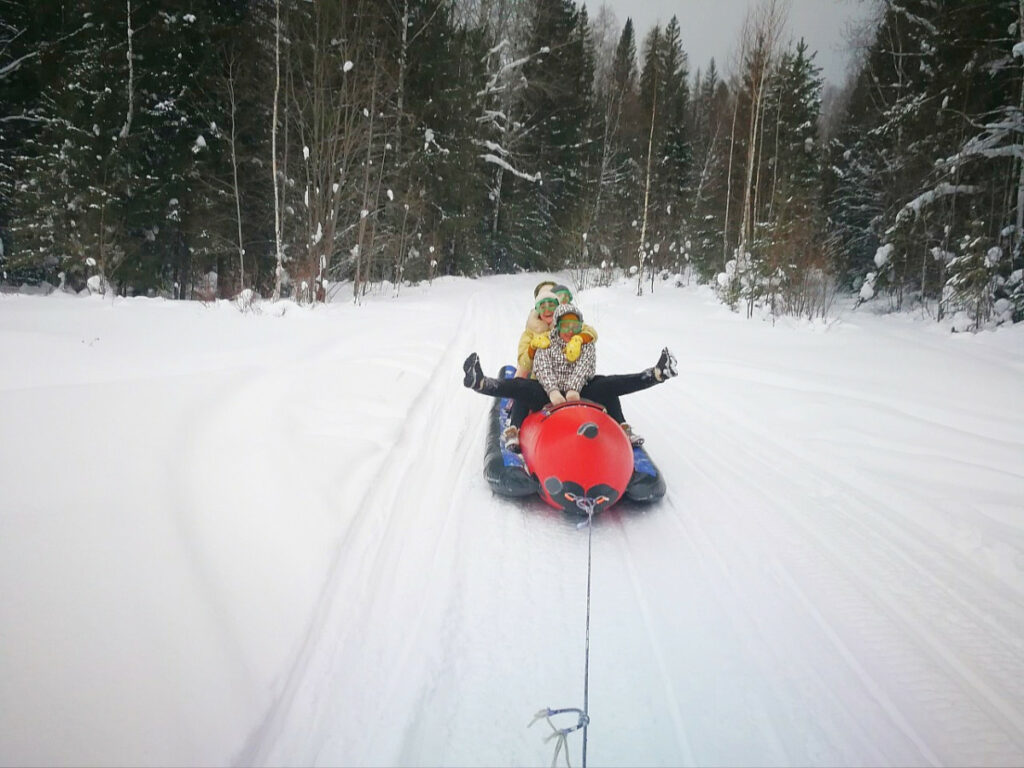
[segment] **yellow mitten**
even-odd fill
[[[574,362],[580,357],[583,341],[581,335],[574,335],[566,345],[565,352],[566,359],[570,362]]]
[[[534,349],[548,348],[550,345],[550,337],[546,334],[535,334],[531,341],[531,347]]]

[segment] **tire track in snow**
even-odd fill
[[[554,638],[579,636],[579,646],[569,642],[569,652],[582,651],[582,613],[576,623],[574,610],[566,610],[566,602],[583,596],[571,580],[561,581],[567,542],[581,543],[573,524],[535,498],[509,500],[493,494],[482,477],[484,442],[492,402],[470,393],[458,392],[453,398],[454,406],[479,416],[466,424],[460,437],[466,444],[458,459],[457,491],[452,497],[449,513],[460,521],[452,527],[453,572],[444,608],[443,640],[432,672],[408,709],[412,714],[394,763],[493,764],[512,755],[547,755],[540,730],[523,728],[552,682],[544,677],[566,651],[566,643],[548,645]],[[490,304],[471,319],[478,345],[468,348],[480,350],[485,370],[492,374],[495,360],[509,361],[494,348],[522,319],[516,311],[497,315]],[[573,667],[567,678],[579,684]],[[531,656],[531,648],[539,649],[545,656]],[[467,731],[484,735],[467,740]],[[459,363],[468,350],[459,347]]]
[[[748,501],[742,484],[732,487],[718,484],[724,473],[707,474],[697,463],[692,467],[713,485],[717,501],[714,511],[702,515],[699,509],[680,511],[676,500],[686,494],[670,491],[664,503],[667,512],[666,523],[693,541],[700,555],[699,567],[704,573],[713,604],[700,606],[701,611],[722,614],[717,620],[721,649],[709,643],[703,659],[695,660],[694,666],[715,665],[728,671],[736,663],[731,657],[741,658],[740,669],[732,672],[726,685],[737,688],[736,700],[725,716],[736,725],[736,741],[745,741],[737,752],[722,754],[720,745],[708,745],[714,762],[748,762],[755,753],[761,761],[789,763],[839,764],[861,760],[868,754],[871,762],[882,761],[870,734],[860,729],[851,745],[848,725],[842,735],[823,718],[801,721],[794,730],[791,698],[798,693],[803,699],[826,700],[839,711],[833,720],[853,715],[848,706],[832,694],[826,681],[805,668],[802,655],[789,636],[793,617],[786,618],[785,633],[771,623],[777,613],[788,616],[792,608],[784,603],[765,608],[760,604],[773,599],[765,582],[774,579],[779,565],[771,541],[774,536],[755,519],[743,517],[743,536],[759,545],[740,552],[723,542],[736,542],[729,510],[741,510]],[[758,694],[741,694],[747,678],[763,678],[766,685]],[[691,461],[678,452],[679,461],[670,463],[680,468]],[[712,525],[725,517],[727,528],[716,531]],[[664,454],[669,456],[677,450],[670,447]],[[753,732],[745,733],[751,723],[755,726]],[[668,535],[662,528],[659,537]]]
[[[341,592],[346,586],[358,591],[360,604],[369,600],[365,590],[371,590],[374,564],[390,531],[395,510],[380,503],[381,494],[390,495],[389,474],[400,460],[408,462],[417,445],[416,438],[428,433],[433,413],[430,407],[438,392],[450,387],[452,367],[458,343],[468,336],[467,323],[482,299],[475,295],[463,311],[456,336],[439,357],[433,370],[409,406],[408,415],[388,452],[379,459],[379,466],[361,499],[354,504],[355,515],[336,546],[333,559],[327,571],[315,609],[291,668],[263,719],[242,748],[236,762],[251,765],[279,762],[311,762],[321,752],[324,730],[310,727],[310,722],[319,722],[330,732],[324,721],[331,716],[330,692],[321,688],[321,680],[344,678],[337,668],[338,654],[353,642],[354,635],[362,628],[359,620],[351,620]]]
[[[460,364],[473,339],[493,344],[509,326],[478,296],[468,303],[455,333],[439,356],[435,372],[421,390],[383,466],[404,467],[408,476],[421,479],[430,475],[417,462],[433,463],[436,477],[414,510],[396,491],[403,482],[394,476],[367,493],[359,507],[359,519],[353,522],[338,550],[345,560],[331,577],[334,604],[343,602],[342,594],[352,588],[360,593],[356,606],[329,608],[332,618],[319,620],[309,639],[316,647],[289,676],[287,697],[280,700],[272,719],[275,724],[255,734],[241,762],[310,761],[334,763],[384,759],[393,762],[419,739],[420,721],[437,717],[414,703],[429,696],[439,683],[435,677],[446,669],[451,630],[444,620],[453,618],[463,597],[459,579],[466,578],[461,553],[455,552],[456,573],[443,573],[440,583],[428,578],[432,589],[445,596],[446,608],[441,618],[431,613],[433,597],[422,600],[422,610],[401,596],[411,565],[424,563],[424,550],[434,553],[424,572],[446,565],[464,526],[453,521],[481,491],[491,498],[479,472],[489,403],[465,409],[462,390]],[[533,606],[512,604],[509,612],[531,616]],[[351,692],[358,691],[370,705],[355,706]],[[387,640],[387,629],[402,632],[403,641]],[[457,425],[438,432],[437,423]],[[444,691],[453,684],[447,679],[440,683]],[[405,576],[395,576],[396,569],[405,569]],[[498,510],[505,519],[509,508]]]
[[[971,572],[970,563],[957,556],[952,559],[941,555],[944,543],[920,524],[906,520],[899,512],[891,495],[882,495],[853,484],[819,461],[812,461],[776,440],[771,455],[785,455],[794,461],[812,465],[814,476],[824,478],[833,490],[833,499],[837,494],[853,504],[833,504],[835,515],[843,517],[852,535],[864,537],[863,552],[869,555],[885,550],[888,556],[886,560],[914,572],[914,580],[927,582],[933,592],[940,593],[943,600],[956,602],[960,610],[970,616],[971,625],[985,626],[984,637],[978,633],[969,647],[982,647],[983,640],[994,633],[1004,645],[1017,652],[1008,654],[1005,661],[1019,668],[1020,675],[1024,680],[1024,665],[1021,661],[1021,653],[1024,649],[1024,638],[1018,630],[1004,623],[1007,616],[1006,607],[1011,607],[1010,616],[1024,616],[1024,602],[1000,582]],[[908,583],[910,573],[904,577],[891,579],[890,583],[897,586]],[[760,454],[749,453],[748,461],[764,463]],[[976,595],[975,602],[966,601],[964,594]],[[772,437],[761,431],[760,438],[768,442]],[[935,602],[918,603],[923,608],[933,607]],[[864,524],[870,518],[872,526]],[[908,601],[912,601],[913,595],[907,595]]]
[[[861,585],[906,636],[914,638],[917,645],[950,679],[947,692],[937,697],[926,690],[924,696],[932,695],[933,709],[950,712],[949,723],[943,730],[960,736],[951,739],[944,732],[939,739],[977,747],[977,742],[986,725],[979,713],[964,712],[965,693],[1004,733],[989,735],[994,754],[1006,754],[1008,747],[1001,736],[1009,737],[1020,754],[1024,754],[1020,712],[1014,707],[1014,693],[1024,678],[1020,650],[1020,636],[1001,625],[1006,608],[997,607],[985,583],[970,590],[978,599],[977,606],[961,599],[963,587],[952,589],[949,585],[965,581],[962,573],[941,563],[928,564],[918,553],[933,555],[913,534],[902,537],[898,547],[884,533],[887,521],[879,516],[876,530],[870,530],[862,523],[879,509],[867,503],[847,512],[841,505],[837,510],[845,519],[847,537],[863,536],[858,566],[846,561],[847,574]],[[837,562],[845,553],[836,547],[834,537],[819,537],[820,546],[830,549]],[[864,577],[868,573],[882,575],[883,589]],[[997,612],[989,613],[986,604]]]
[[[539,611],[532,596],[544,591],[542,578],[528,569],[530,553],[525,551],[537,543],[529,534],[539,506],[546,511],[535,520],[550,523],[549,510],[538,502],[496,501],[482,478],[483,439],[491,402],[461,390],[460,364],[468,349],[482,349],[485,359],[493,352],[494,340],[506,335],[513,317],[496,316],[493,307],[480,301],[471,306],[463,325],[474,329],[472,346],[460,335],[449,345],[449,366],[458,382],[449,382],[443,376],[429,402],[440,401],[444,404],[433,419],[459,424],[458,435],[432,430],[408,442],[440,468],[435,494],[446,522],[435,544],[433,563],[444,573],[440,583],[432,583],[431,592],[443,596],[439,607],[426,598],[418,623],[403,622],[403,631],[409,631],[401,652],[387,661],[391,668],[373,715],[362,730],[379,735],[398,719],[402,724],[384,739],[345,744],[333,735],[320,753],[331,763],[386,758],[386,762],[492,763],[496,754],[543,752],[542,743],[530,743],[537,734],[521,728],[520,721],[536,710],[535,702],[519,710],[514,690],[488,706],[496,713],[507,713],[502,723],[488,724],[489,743],[474,744],[469,750],[458,730],[472,727],[480,716],[471,705],[492,682],[487,676],[498,670],[511,675],[513,667],[527,668],[507,646],[480,642],[482,614],[474,613],[477,581],[483,583],[487,611],[497,611],[500,620],[528,633],[532,624],[555,623],[545,611]],[[485,557],[471,558],[460,543],[465,536],[470,550],[495,550],[514,567],[503,569]],[[400,619],[393,611],[390,619],[368,615],[366,626],[390,626]],[[495,520],[481,521],[480,498]],[[516,535],[503,537],[500,532],[477,530],[485,526],[495,526]],[[383,595],[395,594],[397,583],[381,588]],[[438,727],[452,734],[446,740],[436,737]],[[414,554],[423,548],[423,539],[410,544]],[[381,563],[388,559],[390,546],[374,562]],[[417,513],[429,519],[433,510],[428,508]],[[452,454],[452,443],[462,446]],[[381,498],[384,508],[393,503]],[[558,611],[557,599],[550,604]]]
[[[765,505],[762,494],[727,460],[717,454],[701,453],[683,460],[720,484],[727,478],[739,492],[726,492],[727,509],[743,511],[744,538],[760,543],[752,550],[733,557],[731,567],[720,546],[708,543],[721,561],[722,578],[730,583],[740,605],[746,592],[771,603],[772,611],[788,618],[773,627],[766,610],[756,607],[751,615],[738,618],[737,632],[759,636],[762,646],[758,672],[771,681],[771,668],[778,667],[784,674],[774,684],[775,712],[784,712],[794,704],[786,699],[793,695],[799,696],[806,721],[800,726],[808,744],[790,743],[786,750],[788,762],[843,763],[863,761],[865,751],[880,762],[886,762],[873,743],[877,737],[870,728],[858,727],[856,740],[850,744],[849,726],[839,730],[837,722],[858,722],[858,705],[833,694],[832,674],[816,671],[816,666],[828,666],[825,659],[815,659],[816,643],[810,647],[797,629],[804,622],[793,605],[754,582],[768,579],[772,589],[779,580],[793,582],[793,567],[800,568],[800,579],[826,585],[822,590],[834,602],[852,591],[848,580],[836,574],[832,561],[821,562],[822,552],[808,549],[806,538],[793,531],[782,529],[776,516],[770,525],[762,520],[783,513],[781,504]],[[858,663],[850,669],[900,732],[921,751],[915,760],[933,761],[923,739],[880,685]],[[853,595],[845,612],[871,624],[877,620],[872,611],[862,611],[859,606],[860,595]],[[736,563],[746,556],[753,561],[762,560],[761,573]],[[853,660],[853,655],[839,653],[840,659]],[[786,733],[785,722],[779,722],[778,731]],[[763,507],[760,517],[749,513]],[[912,759],[909,754],[896,762]]]
[[[933,557],[944,548],[944,542],[939,539],[926,527],[908,520],[895,509],[890,509],[891,515],[882,516],[872,510],[881,508],[892,507],[891,494],[881,494],[877,491],[870,493],[837,474],[832,468],[823,464],[822,460],[780,441],[766,431],[754,427],[735,412],[716,401],[718,405],[711,406],[718,414],[734,423],[738,428],[756,436],[760,439],[796,461],[812,465],[815,475],[828,478],[828,486],[856,495],[864,511],[872,515],[877,523],[888,526],[899,527],[905,536],[905,544],[918,545],[924,554]],[[973,591],[984,595],[994,588],[1003,599],[1013,600],[1024,610],[1024,603],[1006,591],[1006,584],[977,582],[971,585]],[[951,570],[948,575],[955,579],[966,578],[961,571]],[[967,466],[992,471],[988,466],[963,462]],[[990,611],[979,611],[978,618],[982,620],[992,615]],[[768,451],[750,455],[755,460],[762,461],[760,456]],[[1013,473],[1009,477],[1024,480],[1024,476]],[[945,455],[936,454],[940,459],[956,461]],[[973,608],[971,604],[964,602],[964,608]],[[915,415],[908,414],[909,418],[918,419]],[[924,421],[941,427],[945,425]],[[963,433],[975,437],[979,436],[972,433]]]
[[[1020,750],[1020,729],[1018,724],[1019,714],[1004,694],[996,693],[990,684],[986,684],[968,670],[951,668],[950,662],[965,655],[985,658],[990,655],[987,650],[990,638],[978,628],[980,624],[990,624],[986,619],[992,615],[991,609],[972,610],[973,606],[967,605],[957,606],[961,611],[971,614],[967,620],[962,622],[970,632],[954,629],[961,636],[957,646],[960,651],[954,652],[946,648],[936,648],[935,634],[921,633],[921,623],[909,623],[904,615],[906,607],[915,606],[915,598],[919,598],[920,594],[909,591],[901,595],[899,600],[884,600],[885,606],[878,605],[878,600],[886,598],[886,591],[893,585],[919,583],[923,580],[928,581],[932,588],[941,588],[944,581],[951,580],[955,583],[968,577],[959,574],[947,564],[935,562],[938,557],[938,542],[934,542],[930,549],[919,543],[922,536],[918,531],[902,531],[899,547],[889,543],[877,532],[878,520],[872,520],[876,527],[870,527],[863,520],[881,516],[870,509],[870,501],[874,501],[882,509],[886,508],[877,498],[865,501],[861,492],[822,466],[790,451],[782,444],[734,417],[729,421],[737,428],[735,438],[725,428],[721,418],[714,419],[713,428],[719,435],[719,443],[727,444],[727,451],[722,451],[722,455],[729,455],[731,460],[721,460],[715,470],[722,476],[730,477],[741,487],[747,481],[743,473],[735,469],[735,465],[744,466],[761,466],[773,472],[772,464],[762,459],[761,454],[755,454],[744,447],[752,432],[763,441],[761,445],[767,455],[780,456],[787,467],[786,472],[791,476],[802,468],[809,468],[808,476],[821,476],[844,493],[858,500],[856,515],[852,512],[846,512],[841,505],[836,511],[846,517],[845,521],[854,532],[858,526],[853,525],[858,522],[862,539],[868,533],[872,534],[852,555],[821,537],[817,532],[820,528],[820,521],[808,528],[808,521],[797,520],[800,511],[790,510],[786,499],[772,498],[772,506],[792,523],[799,523],[805,535],[813,534],[814,545],[822,555],[826,553],[829,561],[844,572],[847,581],[854,581],[860,593],[871,595],[877,607],[883,608],[890,622],[903,628],[900,634],[889,638],[890,647],[898,648],[906,642],[900,638],[908,633],[916,638],[917,647],[928,648],[931,654],[938,654],[947,674],[959,679],[976,698],[981,698],[983,707],[986,703],[990,716],[1011,734],[1016,746]],[[1000,640],[1004,650],[995,658],[1005,664],[990,663],[990,680],[999,678],[1000,673],[1006,674],[1005,662],[1009,662],[1011,669],[1019,668],[1020,656],[1013,651],[1019,646],[1015,641],[1018,637],[1003,626]],[[888,570],[889,574],[884,578],[871,583],[859,577],[859,572],[864,569],[865,560],[872,560],[872,572]],[[986,599],[992,586],[989,582],[976,579],[970,591]],[[725,415],[716,404],[705,399],[704,406],[706,411],[718,417]],[[710,452],[698,448],[701,463],[706,463],[713,458]],[[916,559],[907,554],[907,549],[912,549],[916,547],[919,551],[923,549],[928,558],[922,559],[920,552],[915,553]],[[859,619],[863,623],[878,622],[869,611]],[[789,582],[804,584],[814,583],[814,578],[793,579],[790,575]],[[749,473],[754,478],[767,476],[765,472],[756,470]],[[935,602],[916,600],[916,603],[929,607],[936,606]],[[1002,741],[1000,747],[1005,754],[1010,745]],[[899,518],[898,512],[890,507],[891,517]],[[731,442],[722,441],[723,434],[732,438]],[[927,690],[921,689],[921,696],[930,696]],[[1018,676],[1017,672],[1011,671],[1010,676],[1015,680]],[[802,495],[807,492],[797,486],[796,491]],[[886,647],[886,643],[874,643],[879,647]],[[827,576],[828,565],[821,574]],[[876,554],[879,549],[884,552],[884,556]],[[966,739],[960,742],[967,745],[970,740]],[[905,572],[909,566],[914,572]],[[944,592],[947,596],[950,591],[947,587]],[[907,685],[912,685],[914,681],[908,681]],[[1005,616],[1005,606],[1001,610]],[[885,585],[879,590],[879,584]],[[925,680],[918,680],[919,685]],[[984,724],[976,724],[980,728]],[[993,754],[999,754],[997,749]],[[950,696],[951,692],[944,695]]]
[[[983,433],[966,429],[955,419],[949,419],[950,414],[975,420],[979,418],[977,411],[951,403],[943,403],[941,408],[923,403],[900,403],[862,391],[839,386],[815,386],[788,373],[758,368],[750,365],[741,365],[732,360],[713,360],[704,358],[699,365],[692,366],[686,371],[687,375],[716,379],[797,394],[803,397],[814,396],[844,403],[869,407],[871,411],[922,425],[941,428],[951,434],[983,441],[988,444],[998,444],[1008,451],[1021,450],[1024,446],[1018,439],[1019,430],[1010,429],[1003,419],[994,414],[984,423],[989,432]],[[1024,476],[1011,461],[1003,468],[993,468],[986,465],[975,465],[1019,479]],[[716,403],[721,407],[724,400],[718,399]]]
[[[763,490],[753,488],[745,475],[736,466],[749,466],[746,454],[737,455],[740,445],[730,445],[728,451],[707,451],[695,440],[690,454],[672,447],[693,472],[699,473],[718,487],[727,503],[722,509],[745,510],[742,520],[747,540],[763,542],[753,554],[765,557],[770,566],[769,576],[774,584],[790,585],[799,582],[793,572],[794,567],[801,568],[801,579],[828,585],[827,593],[833,598],[850,590],[849,581],[836,573],[831,560],[820,563],[822,552],[816,548],[808,549],[808,542],[802,532],[780,526],[778,517],[785,514],[786,500],[764,498]],[[829,679],[804,667],[800,646],[793,646],[788,630],[783,637],[762,631],[756,618],[749,617],[750,631],[759,633],[774,662],[786,671],[783,683],[796,689],[817,688],[814,698],[824,697],[840,711],[832,715],[822,712],[817,713],[823,722],[847,718],[856,723],[858,710],[832,693]],[[937,762],[920,735],[882,688],[841,642],[835,629],[817,613],[819,627],[834,643],[840,655],[898,729],[920,750],[920,754],[930,763]],[[720,547],[715,547],[709,535],[709,550],[714,551],[721,563],[722,577],[732,582],[737,595],[751,588],[750,580],[759,574],[740,574],[748,579],[740,582],[727,564]],[[886,762],[885,756],[874,747],[875,734],[861,727],[858,742],[851,746],[868,751],[872,756],[869,762]],[[818,755],[814,762],[857,762],[865,758],[837,744],[838,754]],[[790,753],[787,760],[799,762],[807,756]],[[799,465],[789,462],[789,473],[799,473]],[[804,595],[800,595],[802,607],[814,606]],[[823,727],[821,738],[823,744],[832,738]],[[798,614],[792,605],[782,604],[779,608]],[[766,472],[750,472],[751,477],[764,478]],[[677,525],[684,525],[677,513],[674,517]],[[865,620],[873,621],[873,613],[865,613]],[[759,515],[748,514],[760,508],[765,510]],[[772,515],[771,524],[764,522]],[[716,422],[715,429],[720,430],[721,425]]]
[[[675,740],[685,765],[697,765],[698,761],[694,754],[684,717],[674,688],[662,641],[659,637],[652,619],[652,613],[645,589],[641,583],[629,544],[626,526],[620,515],[616,520],[618,530],[616,538],[621,558],[625,566],[642,620],[646,635],[646,639],[651,648],[663,685],[663,691],[674,728]]]

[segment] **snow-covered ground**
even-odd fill
[[[511,359],[538,274],[475,280],[452,279],[364,303],[241,315],[233,306],[130,299],[0,296],[0,761],[4,764],[538,765],[551,761],[547,724],[525,727],[541,707],[582,706],[587,532],[536,500],[518,503],[493,497],[481,473],[488,400],[461,387],[461,361],[476,349],[488,371]],[[588,759],[594,765],[1022,765],[1024,751],[1024,326],[967,336],[913,317],[845,312],[832,324],[748,321],[722,307],[704,289],[663,287],[639,300],[623,285],[585,290],[577,300],[599,333],[598,370],[621,373],[648,367],[667,344],[679,358],[680,377],[624,400],[626,412],[669,481],[668,495],[652,508],[614,508],[595,523]],[[581,735],[569,736],[573,765],[579,764]]]

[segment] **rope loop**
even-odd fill
[[[545,738],[545,743],[557,739],[551,767],[555,768],[560,753],[564,749],[567,768],[571,768],[569,757],[569,751],[567,743],[567,735],[584,728],[589,724],[589,715],[579,708],[568,708],[556,709],[546,708],[539,711],[528,725],[529,727],[542,718],[546,720],[552,731],[550,735]],[[550,718],[554,716],[571,712],[578,713],[577,723],[571,727],[557,728]]]

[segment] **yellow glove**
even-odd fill
[[[580,357],[583,340],[580,335],[574,335],[566,345],[565,352],[566,359],[570,362],[574,362]]]
[[[546,334],[535,334],[531,341],[531,346],[534,350],[538,349],[547,348],[550,346],[550,337]]]

